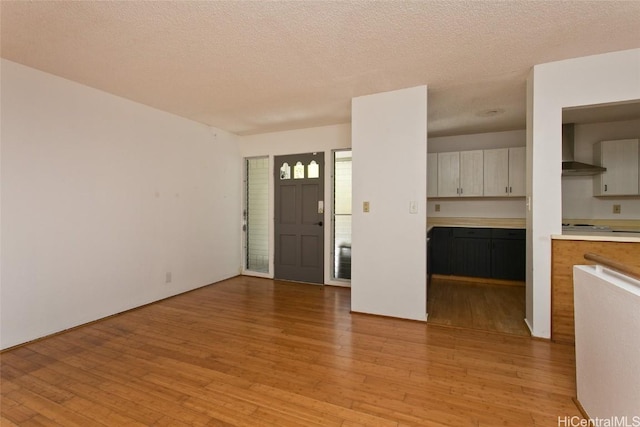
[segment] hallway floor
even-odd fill
[[[497,332],[523,336],[530,336],[529,330],[524,322],[525,314],[525,286],[499,285],[451,280],[434,277],[428,288],[428,323]]]

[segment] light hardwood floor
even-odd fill
[[[524,321],[525,315],[525,286],[500,285],[478,282],[469,282],[433,277],[428,289],[428,323],[490,331],[526,336],[531,335]]]
[[[185,426],[200,425],[357,426],[444,425],[453,426],[532,425],[557,426],[558,417],[580,415],[572,400],[575,393],[574,347],[540,340],[350,313],[350,289],[277,282],[265,279],[238,277],[4,352],[1,356],[1,425],[122,426],[126,425]]]

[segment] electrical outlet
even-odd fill
[[[363,212],[368,213],[370,212],[370,202],[366,201],[364,201],[363,204]]]
[[[167,283],[167,284],[172,282],[172,274],[171,272],[167,272],[166,275],[165,279],[165,283]]]
[[[440,204],[435,204],[435,212],[440,212]]]
[[[620,214],[621,212],[621,205],[619,204],[614,204],[613,207],[613,213],[616,214]]]

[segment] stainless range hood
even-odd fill
[[[605,172],[606,168],[603,167],[574,161],[574,124],[562,124],[562,176],[583,176],[596,175]]]

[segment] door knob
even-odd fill
[[[320,222],[315,223],[315,225],[323,226],[323,222],[322,221],[318,221]]]

